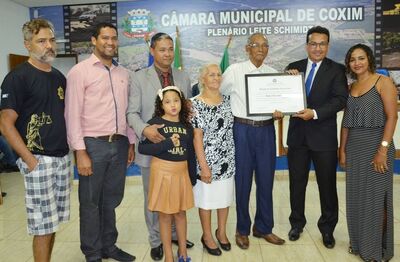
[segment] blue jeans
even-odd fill
[[[111,254],[116,248],[115,244],[118,236],[118,232],[116,227],[115,208],[119,206],[123,198],[124,192],[127,165],[129,141],[126,137],[116,141],[111,142],[89,137],[84,137],[86,150],[92,162],[92,168],[93,174],[90,176],[79,176],[80,227],[80,231],[81,249],[88,260],[101,259],[101,254]]]

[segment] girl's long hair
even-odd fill
[[[171,92],[176,92],[180,98],[181,104],[181,109],[179,113],[179,122],[183,124],[184,126],[188,128],[192,128],[192,125],[190,121],[191,113],[191,105],[190,101],[186,100],[183,93],[179,93],[178,91],[174,90],[165,90],[167,91],[163,92],[163,96],[164,96],[166,92],[173,91]],[[158,95],[156,96],[155,105],[155,110],[153,116],[154,117],[162,117],[165,113],[164,109],[162,107],[162,101]]]

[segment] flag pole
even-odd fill
[[[176,28],[176,37],[175,42],[174,59],[174,67],[180,70],[183,70],[182,60],[181,58],[180,41],[180,33],[177,25]]]
[[[230,45],[232,40],[233,36],[234,35],[230,34],[228,40],[228,44],[227,42],[226,48],[229,48]]]

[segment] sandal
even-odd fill
[[[350,244],[348,248],[348,253],[353,255],[357,255],[356,256],[360,254],[355,251],[354,250]]]
[[[179,256],[181,257],[178,257],[178,262],[191,262],[192,261],[190,256],[189,258],[187,255],[186,260],[183,256]]]
[[[351,245],[350,247],[349,245],[348,250],[349,255],[350,254],[354,254],[354,251]]]

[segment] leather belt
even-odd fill
[[[244,124],[250,125],[254,127],[261,127],[270,125],[274,124],[274,119],[272,119],[257,121],[243,118],[235,117],[234,116],[234,121],[239,123]]]
[[[94,138],[107,141],[111,143],[112,142],[119,140],[123,138],[125,138],[125,136],[120,134],[110,134],[112,135],[108,135],[95,137]]]

